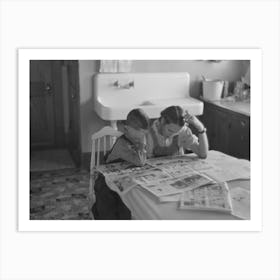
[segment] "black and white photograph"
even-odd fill
[[[250,190],[250,160],[251,146],[250,142],[251,82],[251,59],[204,60],[44,60],[31,60],[29,62],[29,71],[30,163],[30,220],[94,220],[127,220],[127,211],[130,219],[145,220],[187,220],[192,219],[205,220],[250,220],[251,199]],[[179,203],[187,190],[218,183],[228,183],[230,201],[238,212],[217,213],[209,208],[207,212],[182,211]],[[163,203],[158,203],[158,195]]]

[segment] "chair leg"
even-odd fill
[[[93,187],[93,181],[91,176],[93,175],[90,175],[89,189],[88,200],[88,209],[90,214],[89,215],[91,219],[94,219],[94,217],[92,213],[92,207],[95,202],[95,195]]]

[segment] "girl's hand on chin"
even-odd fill
[[[187,123],[192,125],[193,126],[199,131],[203,130],[204,128],[204,126],[197,117],[192,115],[187,112],[186,113],[185,118]]]

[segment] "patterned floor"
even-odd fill
[[[68,170],[63,170],[48,172],[32,172],[30,175],[30,220],[81,220],[90,219],[88,207],[88,201],[87,197],[88,193],[89,174],[86,170],[72,169],[66,169]]]

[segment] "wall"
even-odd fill
[[[133,61],[132,68],[132,72],[189,72],[191,80],[190,87],[190,95],[193,97],[198,97],[201,92],[201,75],[203,75],[207,78],[215,79],[219,79],[231,81],[235,81],[239,80],[242,75],[245,75],[247,68],[249,64],[249,61],[232,61],[228,60],[219,62],[199,61],[176,61],[172,60],[166,61],[153,61],[137,60]]]
[[[89,152],[91,149],[91,144],[90,139],[92,134],[102,128],[107,122],[99,118],[97,114],[94,111],[93,107],[92,82],[92,75],[98,71],[98,65],[99,65],[98,61],[80,60],[79,63],[79,73],[80,95],[80,103],[81,125],[81,147],[82,153]]]
[[[166,61],[155,61],[135,60],[132,64],[132,72],[189,72],[191,78],[190,95],[197,98],[201,92],[201,75],[203,75],[207,78],[228,80],[229,81],[234,81],[239,80],[241,76],[244,76],[248,67],[249,63],[248,61],[224,61],[217,63],[206,61],[176,61],[172,60]],[[82,153],[90,152],[91,147],[90,136],[101,128],[109,123],[99,118],[93,110],[92,87],[92,75],[97,72],[99,64],[98,61],[81,60],[79,63],[80,97],[81,127],[81,137]]]

